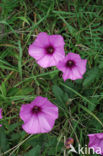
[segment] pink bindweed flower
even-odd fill
[[[61,71],[63,72],[63,77],[64,81],[68,79],[74,80],[78,79],[82,79],[84,77],[82,77],[83,75],[86,71],[86,66],[87,60],[85,59],[81,59],[79,54],[75,54],[71,52],[63,59],[63,60],[58,63],[56,67]]]
[[[74,142],[74,139],[72,138],[68,138],[65,143],[66,150],[67,149],[71,148],[70,147],[70,144],[71,146]]]
[[[39,96],[37,97],[36,97],[34,101],[33,101],[29,104],[23,104],[21,107],[20,114],[20,118],[24,121],[24,125],[23,123],[22,127],[27,133],[31,134],[44,133],[48,133],[53,128],[55,121],[58,117],[58,107],[53,104],[46,98]]]
[[[88,147],[91,148],[93,148],[95,153],[102,155],[103,155],[103,133],[97,133],[95,134],[88,134],[89,139],[89,143]]]
[[[29,55],[33,57],[41,67],[45,68],[57,65],[57,63],[65,57],[64,46],[64,40],[62,36],[60,35],[48,35],[48,34],[44,32],[40,32],[42,33],[39,33],[37,37],[33,43],[29,46]]]
[[[2,119],[2,109],[0,107],[0,119]],[[2,126],[0,123],[0,128]]]

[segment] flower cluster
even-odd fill
[[[68,79],[74,80],[78,79],[82,79],[84,74],[86,70],[86,66],[87,60],[85,59],[81,59],[79,54],[75,54],[71,52],[65,57],[64,44],[65,44],[64,41],[63,37],[60,35],[48,35],[48,34],[44,32],[40,32],[35,41],[29,46],[29,55],[33,57],[40,66],[44,68],[55,66],[61,71],[63,72],[63,77],[64,81]]]
[[[44,68],[55,66],[57,67],[57,69],[63,72],[63,80],[65,81],[68,79],[74,80],[83,78],[83,74],[86,72],[86,68],[87,60],[85,59],[81,59],[80,55],[70,52],[65,56],[65,52],[64,47],[65,43],[63,37],[60,35],[49,35],[44,32],[40,32],[34,42],[30,45],[28,51],[29,51],[29,55],[34,58],[39,65]],[[38,96],[29,104],[24,104],[21,106],[20,113],[20,117],[24,122],[23,126],[22,127],[28,134],[47,133],[52,129],[55,123],[55,121],[58,117],[58,107],[49,101],[46,97]],[[99,133],[95,134],[90,134],[88,135],[90,140],[89,145],[89,147],[94,147],[96,152],[97,146],[98,146],[102,148],[101,153],[103,156],[103,133]],[[74,142],[74,140],[70,138],[66,143],[66,147],[70,149],[70,144]],[[2,109],[0,109],[0,119],[2,119]],[[0,127],[2,126],[0,123]]]
[[[53,67],[51,66],[56,66],[59,70],[63,72],[63,77],[64,81],[68,79],[74,80],[78,79],[82,79],[84,74],[86,70],[86,66],[87,60],[81,58],[79,54],[75,54],[71,52],[68,53],[66,57],[64,47],[65,43],[63,37],[60,35],[48,35],[48,34],[44,32],[40,32],[34,42],[30,45],[28,51],[29,51],[29,55],[34,58],[39,65],[44,68]],[[57,107],[50,103],[47,99],[48,98],[38,97],[30,104],[24,105],[21,107],[20,116],[23,121],[24,121],[23,128],[26,132],[32,134],[36,133],[40,133],[47,132],[51,130],[54,124],[54,122],[58,115],[58,112]]]

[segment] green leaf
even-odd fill
[[[94,67],[96,68],[93,68],[87,72],[87,74],[86,78],[83,83],[84,88],[85,87],[88,86],[93,82],[94,82],[97,77],[98,77],[99,73],[99,72],[98,68]]]
[[[91,112],[92,110],[93,112],[96,107],[98,103],[99,105],[99,102],[97,98],[91,98],[90,100],[93,104],[94,102],[94,105],[90,105],[89,103],[88,108]]]
[[[7,93],[6,90],[6,86],[4,82],[2,82],[0,89],[2,93],[2,94],[5,98]]]
[[[62,104],[63,100],[62,98],[63,92],[61,89],[62,88],[57,87],[59,86],[54,85],[52,89],[55,96],[58,101]]]
[[[52,90],[56,98],[56,103],[57,101],[58,105],[60,105],[65,108],[66,107],[66,103],[68,100],[68,96],[61,88],[56,85],[55,84],[52,88]]]
[[[30,25],[29,21],[25,18],[27,17],[19,16],[21,17],[17,17],[20,19],[29,25]]]
[[[59,14],[56,16],[60,16],[58,17],[65,23],[67,28],[68,28],[68,30],[71,34],[71,35],[75,36],[75,34],[77,31],[73,26],[69,24],[71,22],[68,23],[65,19],[64,17]]]
[[[79,106],[86,112],[91,115],[94,119],[98,121],[98,122],[103,128],[103,124],[101,120],[94,114],[88,109],[82,105]]]
[[[10,133],[16,129],[20,124],[19,122],[9,125],[7,125],[8,131],[7,133]],[[19,135],[20,135],[20,134],[19,133]]]
[[[41,147],[38,145],[25,154],[23,155],[26,156],[40,156],[40,151]]]
[[[1,127],[0,130],[0,151],[5,152],[7,149],[8,151],[9,146],[8,141],[6,137],[5,131],[3,127]]]
[[[18,65],[18,69],[21,80],[22,78],[22,57],[23,53],[22,50],[21,43],[22,42],[18,41],[19,52]]]

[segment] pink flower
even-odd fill
[[[74,142],[74,139],[72,138],[68,138],[65,143],[66,150],[67,149],[71,148],[70,147],[70,144],[71,146]]]
[[[45,133],[49,132],[53,128],[55,121],[58,117],[58,107],[53,104],[46,98],[39,96],[37,97],[36,97],[34,101],[33,101],[29,104],[23,104],[21,107],[20,114],[20,118],[24,121],[24,125],[23,123],[22,127],[26,132],[30,134]]]
[[[0,119],[2,119],[2,109],[0,107]],[[2,126],[0,123],[0,128]]]
[[[93,148],[96,153],[99,154],[103,155],[103,133],[97,133],[95,134],[91,134],[87,135],[89,136],[89,143],[88,147]]]
[[[64,40],[62,36],[60,35],[48,35],[48,34],[44,32],[40,32],[42,33],[39,33],[37,37],[33,43],[29,46],[29,55],[33,57],[41,67],[45,68],[57,65],[57,63],[65,57],[64,46]]]
[[[75,54],[71,52],[64,58],[64,59],[57,64],[57,68],[61,71],[63,72],[63,77],[64,81],[68,79],[74,80],[78,79],[82,79],[84,77],[82,77],[83,75],[86,71],[86,66],[87,60],[85,59],[81,59],[79,54]]]

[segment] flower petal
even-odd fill
[[[38,117],[41,131],[41,133],[49,133],[47,132],[51,131],[52,127],[53,128],[55,121],[56,120],[53,120],[51,116],[49,116],[44,113],[40,113]]]
[[[81,59],[79,54],[74,54],[76,53],[69,52],[67,56],[67,60],[68,59],[76,61],[80,61]]]
[[[0,107],[0,119],[2,119],[2,109]],[[2,126],[0,123],[0,128]]]
[[[65,70],[64,74],[63,72],[63,77],[64,81],[68,79],[70,77],[71,71],[72,70],[67,69],[69,70]]]
[[[55,66],[58,65],[59,61],[61,61],[65,58],[65,54],[63,50],[63,48],[61,51],[57,50],[59,51],[56,50],[53,56],[53,57],[55,61]]]
[[[2,119],[2,109],[0,107],[0,119]]]
[[[60,35],[48,35],[48,34],[44,32],[40,32],[42,33],[39,33],[37,37],[33,43],[29,46],[29,55],[36,59],[37,63],[42,67],[45,68],[57,65],[58,62],[63,59],[65,55],[64,48],[64,40],[62,36]],[[53,49],[53,53],[52,54],[47,51],[49,50],[46,50],[50,47],[54,48]]]
[[[87,146],[91,147],[95,145],[96,142],[97,144],[97,140],[95,135],[90,135],[92,134],[88,135],[89,139],[89,145]]]
[[[73,67],[75,68],[72,68],[72,72],[73,76],[72,74],[72,80],[81,79],[83,78],[77,67]]]
[[[36,59],[37,60],[38,60],[45,56],[45,49],[43,48],[37,47],[32,44],[32,45],[29,46],[29,50],[27,51],[29,51],[29,55]]]
[[[49,40],[52,46],[53,45],[55,47],[63,47],[65,43],[63,37],[60,35],[49,35]]]
[[[96,137],[99,139],[103,139],[103,133],[96,133]]]
[[[102,155],[103,155],[103,133],[97,133],[93,134],[88,134],[89,139],[89,143],[88,147],[93,148],[96,153]],[[99,153],[97,153],[98,151]],[[101,150],[100,151],[100,149],[101,149]],[[100,152],[101,152],[102,153],[100,153]]]
[[[59,62],[56,66],[60,71],[65,72],[67,70],[65,65],[65,61],[63,60],[64,61],[59,61]]]
[[[48,103],[46,104],[42,107],[42,112],[46,114],[46,116],[47,114],[49,118],[50,117],[54,120],[56,120],[58,117],[58,107],[52,104]]]
[[[86,59],[83,59],[78,63],[77,64],[78,69],[82,75],[83,74],[86,72],[86,68],[87,60]]]
[[[63,72],[63,76],[62,74],[64,81],[68,79],[74,80],[78,79],[82,79],[83,77],[83,75],[86,71],[86,66],[87,60],[85,60],[81,59],[79,55],[78,54],[70,53],[72,52],[68,53],[68,54],[62,61],[58,61],[60,62],[56,65],[57,68]],[[74,65],[72,67],[66,66],[67,61],[68,61],[70,60],[74,62]]]
[[[45,105],[47,103],[48,99],[44,97],[40,96],[38,96],[30,103],[34,106],[38,106],[41,107]]]
[[[34,134],[41,133],[40,128],[41,128],[39,123],[38,116],[36,115],[32,115],[32,117],[26,122],[22,125],[22,128],[29,134]]]
[[[48,132],[53,128],[55,121],[58,117],[58,107],[53,104],[46,98],[39,96],[34,100],[34,101],[29,104],[23,105],[22,106],[20,111],[20,115],[21,119],[25,122],[24,123],[22,127],[27,133],[31,134],[42,133],[46,133]],[[34,108],[34,106],[38,106],[40,107],[40,111],[35,113],[35,112],[32,111],[32,108]]]
[[[32,109],[32,105],[28,104],[24,104],[21,106],[20,113],[20,118],[25,122],[29,120],[32,116],[31,109]]]
[[[2,109],[0,107],[0,119],[2,119]]]
[[[50,63],[51,63],[50,60],[52,56],[46,55],[45,56],[38,60],[37,62],[41,67],[46,68],[51,66]]]
[[[47,33],[43,32],[39,33],[37,37],[33,43],[34,46],[44,48],[49,45],[49,35]]]
[[[102,148],[101,149],[101,153],[103,156],[103,138],[100,142],[98,147]]]

